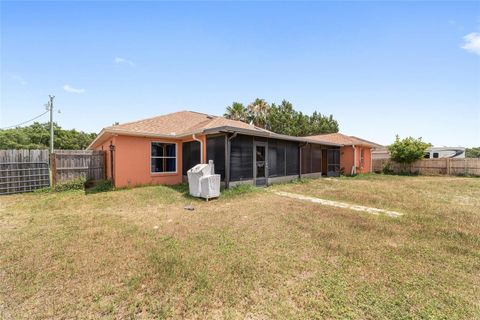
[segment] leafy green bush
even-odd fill
[[[394,171],[391,167],[391,163],[390,162],[386,162],[383,167],[382,169],[382,173],[385,174],[394,174]]]
[[[34,190],[33,192],[36,193],[48,193],[52,191],[53,190],[49,187],[42,187],[44,188],[39,188]]]
[[[391,159],[395,161],[404,165],[410,164],[414,162],[423,158],[426,150],[431,144],[423,142],[421,138],[416,139],[411,137],[409,137],[402,139],[397,135],[394,143],[388,147],[391,157]]]
[[[55,186],[55,191],[60,192],[74,190],[84,190],[86,181],[86,179],[82,177],[83,178],[79,178],[60,183]]]
[[[465,157],[468,158],[480,158],[480,147],[474,147],[472,148],[466,148],[466,153]]]

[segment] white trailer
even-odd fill
[[[461,147],[431,147],[427,149],[427,150],[424,157],[426,159],[447,158],[465,158],[465,148]]]

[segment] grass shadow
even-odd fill
[[[163,186],[174,191],[180,194],[182,198],[186,199],[187,200],[204,201],[204,199],[196,197],[191,196],[189,192],[189,187],[187,183],[180,183],[182,184],[170,185],[165,185]]]
[[[99,193],[102,192],[106,192],[115,190],[115,189],[111,180],[89,180],[84,183],[84,187],[85,193],[86,195]]]

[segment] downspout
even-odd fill
[[[232,136],[228,137],[227,137],[226,156],[226,160],[225,167],[226,165],[225,176],[225,186],[228,190],[229,187],[230,179],[230,167],[231,155],[230,157],[231,149],[231,140],[232,140],[237,136],[237,132],[234,132]]]
[[[115,145],[114,145],[111,140],[109,147],[110,153],[110,162],[111,176],[111,180],[114,187],[116,186],[116,184],[114,172],[115,172],[114,167],[115,164],[114,159]]]
[[[353,165],[351,171],[351,175],[355,175],[356,173],[356,149],[355,145],[352,145],[353,151]]]
[[[204,146],[203,142],[202,140],[197,138],[195,134],[192,134],[192,137],[196,142],[197,140],[200,144],[200,163],[204,163],[204,154],[203,156],[204,150],[203,151]]]

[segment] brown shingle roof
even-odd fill
[[[360,145],[369,147],[373,147],[373,145],[362,139],[357,138],[352,136],[348,136],[340,133],[333,133],[329,134],[324,134],[305,137],[319,142],[327,142],[340,144],[345,145]]]
[[[141,134],[147,134],[162,135],[176,137],[180,137],[191,134],[204,132],[203,130],[226,126],[242,129],[252,130],[261,132],[265,130],[243,122],[196,112],[188,111],[182,111],[137,121],[111,126],[104,129],[112,132],[116,131],[125,133],[127,132]]]
[[[132,122],[125,123],[104,128],[88,148],[92,148],[109,134],[130,135],[170,138],[179,138],[199,133],[203,133],[208,134],[222,131],[237,132],[244,134],[254,135],[287,140],[316,143],[316,141],[310,138],[294,137],[277,134],[262,128],[257,127],[243,122],[191,111],[181,111],[173,113]],[[336,143],[333,143],[326,142],[324,144],[340,146]]]

